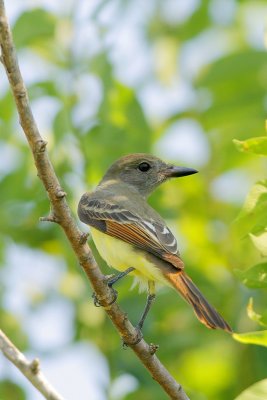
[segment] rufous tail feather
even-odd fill
[[[212,307],[199,290],[188,275],[183,271],[168,273],[165,276],[176,290],[177,290],[188,303],[193,306],[196,315],[199,320],[205,325],[209,328],[214,329],[221,329],[226,331],[232,334],[232,329],[216,310]]]

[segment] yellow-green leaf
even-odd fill
[[[241,393],[235,400],[266,400],[267,398],[267,378],[263,380],[258,382],[254,384]]]
[[[238,216],[235,221],[235,228],[241,236],[248,234],[250,232],[255,234],[256,233],[263,232],[267,224],[267,215],[266,211],[267,203],[267,184],[266,180],[264,180],[255,184],[251,189],[245,201],[243,208]]]
[[[54,16],[50,13],[40,8],[37,8],[32,10],[27,11],[20,15],[13,28],[13,34],[15,43],[17,48],[29,46],[37,42],[40,43],[41,40],[45,40],[50,39],[54,36],[56,25],[56,20]]]
[[[267,155],[267,136],[262,136],[264,137],[257,137],[245,140],[246,141],[233,140],[234,143],[239,151],[253,153],[261,155]]]
[[[267,256],[267,231],[264,232],[258,235],[249,234],[251,235],[249,235],[254,245],[260,252],[262,256]]]
[[[250,319],[265,327],[267,327],[267,313],[265,312],[264,311],[263,315],[256,313],[253,306],[253,298],[250,298],[247,307],[247,313]]]
[[[239,333],[234,333],[232,336],[234,339],[242,343],[251,344],[255,344],[267,347],[267,330],[261,330],[263,331],[258,331],[245,333],[237,334]]]
[[[267,263],[262,263],[254,266],[244,271],[238,270],[239,269],[234,270],[234,273],[243,284],[250,288],[267,288]]]

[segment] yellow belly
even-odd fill
[[[98,251],[102,258],[106,261],[108,265],[120,271],[123,271],[130,267],[136,268],[131,274],[135,276],[141,284],[145,283],[149,280],[164,284],[170,285],[165,279],[159,268],[158,268],[152,263],[146,259],[142,251],[138,251],[131,245],[118,239],[105,234],[91,227],[91,234]]]

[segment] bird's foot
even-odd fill
[[[93,300],[96,307],[108,307],[113,304],[117,300],[118,294],[118,292],[111,286],[110,288],[112,292],[113,296],[113,297],[109,303],[107,303],[98,298],[95,292],[92,295]]]
[[[113,286],[116,282],[124,277],[134,270],[134,269],[135,268],[131,267],[126,270],[118,274],[113,274],[105,276],[105,281],[107,285],[112,292],[113,293],[113,297],[111,301],[107,304],[103,301],[97,297],[95,293],[94,292],[92,296],[94,300],[94,305],[97,307],[107,307],[111,305],[116,301],[118,296],[118,292],[113,288]]]

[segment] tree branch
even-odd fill
[[[64,400],[62,396],[57,393],[56,391],[47,380],[42,372],[41,373],[39,360],[37,359],[30,361],[22,354],[0,329],[0,348],[6,358],[10,360],[21,372],[35,387],[38,391],[42,393],[46,399],[53,400]]]
[[[51,204],[52,210],[48,219],[57,222],[63,229],[82,267],[91,283],[99,301],[104,307],[106,312],[114,325],[117,329],[123,341],[129,345],[153,377],[161,386],[171,399],[182,400],[189,400],[182,388],[175,380],[161,363],[155,354],[155,348],[147,343],[142,339],[137,345],[138,334],[136,330],[130,322],[125,314],[114,301],[114,296],[113,291],[107,286],[105,278],[95,261],[88,245],[85,240],[84,234],[79,230],[75,221],[72,216],[65,198],[65,193],[61,186],[49,159],[46,147],[46,143],[41,136],[39,132],[30,107],[27,92],[21,75],[11,34],[5,12],[3,0],[0,0],[0,40],[2,55],[2,61],[5,67],[6,71],[17,107],[21,125],[28,141],[33,155],[38,174],[47,192]]]

